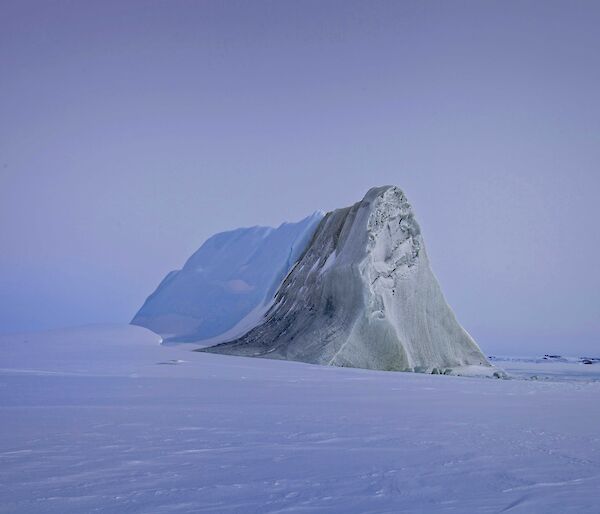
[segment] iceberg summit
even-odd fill
[[[445,300],[438,283],[430,268],[422,235],[412,209],[403,192],[394,186],[372,188],[362,200],[352,206],[335,210],[324,215],[315,215],[302,221],[289,250],[290,260],[276,263],[278,275],[268,277],[270,284],[252,284],[263,289],[266,295],[247,309],[251,318],[234,336],[231,327],[215,340],[222,342],[201,348],[202,352],[299,361],[317,364],[386,370],[447,374],[502,375],[487,360],[475,342],[460,325]],[[169,319],[168,302],[162,301],[161,285],[151,298],[164,311],[153,313],[163,319]],[[238,267],[251,275],[248,266],[268,267],[266,263],[246,254],[247,263]],[[186,302],[202,297],[204,302],[210,303],[210,290],[187,295]],[[199,313],[195,317],[212,326],[210,316]],[[141,325],[145,319],[138,313],[134,321]],[[229,322],[240,317],[239,309]],[[233,301],[231,311],[238,306]],[[271,287],[275,280],[279,287]]]

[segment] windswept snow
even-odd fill
[[[295,362],[243,358],[194,352],[186,345],[164,346],[156,335],[138,326],[70,330],[0,337],[0,511],[4,513],[275,513],[545,513],[597,513],[600,477],[600,381],[499,380],[327,367]],[[529,362],[529,367],[557,364]]]
[[[320,211],[296,223],[285,223],[277,228],[263,227],[244,228],[217,234],[207,240],[201,247],[186,263],[182,270],[170,272],[132,320],[133,324],[146,327],[162,335],[168,340],[183,341],[204,341],[206,345],[240,336],[255,325],[267,310],[278,286],[304,250],[323,215]]]

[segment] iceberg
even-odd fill
[[[197,350],[214,353],[299,361],[327,365],[387,370],[450,374],[501,375],[499,371],[490,364],[470,335],[461,327],[444,297],[430,266],[421,232],[412,208],[401,189],[394,186],[372,188],[362,200],[352,206],[328,212],[320,222],[311,241],[276,292],[272,305],[256,326],[237,338]]]
[[[220,233],[211,237],[190,257],[181,270],[173,271],[166,276],[157,288],[148,298],[132,320],[132,324],[145,327],[162,336],[166,342],[191,342],[204,341],[208,344],[238,336],[256,325],[267,310],[280,284],[306,247],[324,214],[320,211],[296,223],[284,223],[277,228],[255,226]]]

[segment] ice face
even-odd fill
[[[284,223],[279,228],[261,227],[244,228],[217,234],[206,241],[198,251],[192,255],[181,270],[171,272],[148,298],[133,320],[133,324],[146,327],[164,336],[166,340],[180,341],[216,340],[225,333],[230,337],[239,335],[253,326],[261,319],[280,283],[308,244],[323,214],[318,212],[296,223]]]
[[[484,373],[493,369],[470,336],[459,324],[443,296],[438,283],[430,268],[421,232],[411,207],[402,191],[394,185],[371,189],[363,200],[352,206],[330,212],[321,221],[309,246],[276,293],[273,306],[260,324],[243,336],[204,350],[209,352],[294,360],[330,365],[404,371],[445,372],[476,365]]]

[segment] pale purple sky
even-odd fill
[[[236,227],[300,219],[316,209],[328,210],[355,202],[373,185],[396,184],[403,188],[417,211],[435,273],[460,321],[488,353],[600,353],[600,207],[600,2],[551,2],[214,1],[0,1],[0,333],[99,322],[127,322],[166,272],[179,266],[211,233]]]

